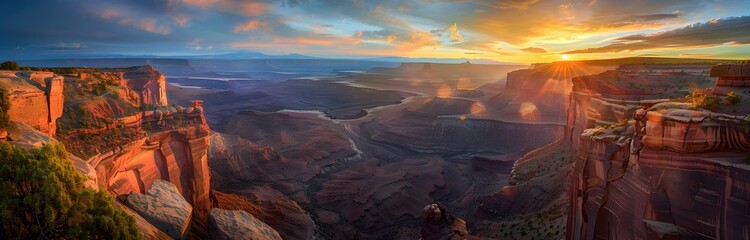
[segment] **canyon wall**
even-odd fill
[[[596,91],[601,86],[591,81],[608,80],[606,75],[574,79],[575,86],[571,98],[566,135],[576,153],[573,171],[568,177],[568,199],[570,203],[567,224],[567,239],[748,239],[750,235],[750,183],[750,166],[748,162],[750,147],[750,112],[744,111],[743,102],[721,106],[734,109],[734,114],[724,114],[703,110],[694,104],[673,102],[663,98],[664,94],[652,94],[640,87],[640,97],[631,89],[608,91],[604,95]],[[692,84],[702,84],[702,77],[686,81],[675,81],[670,86],[663,85],[655,88],[669,87],[674,92]],[[706,73],[697,68],[690,68],[689,75],[700,76]],[[682,77],[686,71],[672,70]]]
[[[51,72],[26,72],[2,71],[0,74],[0,86],[9,92],[10,109],[5,110],[10,115],[10,120],[24,123],[52,136],[56,134],[57,127],[56,120],[62,115],[64,98],[63,93],[63,77],[57,76]]]
[[[166,76],[162,73],[158,71],[151,66],[138,66],[138,67],[111,69],[103,69],[103,71],[119,74],[120,83],[139,93],[141,98],[141,105],[158,106],[167,106],[168,104],[166,89]]]
[[[210,179],[207,159],[210,129],[205,121],[199,101],[195,101],[192,106],[185,109],[179,108],[146,112],[142,120],[143,128],[149,130],[148,137],[142,138],[120,147],[114,150],[98,154],[86,160],[96,170],[98,186],[108,189],[112,194],[119,195],[128,194],[132,192],[144,193],[155,180],[160,179],[166,180],[174,184],[186,200],[198,211],[210,211]]]

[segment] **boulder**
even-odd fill
[[[268,225],[247,212],[240,210],[233,211],[215,208],[210,211],[209,218],[209,228],[208,230],[210,238],[214,240],[232,240],[236,239],[259,240],[271,240],[276,239],[281,240],[279,233]]]
[[[126,205],[140,215],[150,223],[164,232],[174,239],[181,239],[189,224],[192,212],[192,207],[183,197],[178,190],[172,183],[162,180],[155,180],[146,194],[142,194],[134,193],[129,195],[126,200]]]

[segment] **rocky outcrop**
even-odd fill
[[[127,214],[135,219],[135,223],[142,237],[147,240],[159,240],[170,239],[171,237],[161,230],[155,226],[150,223],[140,215],[134,211],[130,208],[124,205],[118,201],[114,201],[115,207],[123,210]]]
[[[722,114],[699,109],[696,105],[677,103],[656,99],[637,106],[627,101],[616,101],[602,97],[593,91],[588,93],[573,92],[579,98],[573,98],[567,132],[575,144],[576,155],[574,169],[568,180],[569,187],[568,198],[570,204],[567,225],[567,239],[748,239],[750,216],[746,213],[750,205],[750,166],[747,161],[750,148],[750,119],[747,112],[737,112],[733,114]],[[623,119],[617,125],[597,124],[597,120],[605,123],[607,119]],[[720,66],[711,70],[711,74],[728,67]],[[606,104],[592,104],[595,99]],[[734,69],[739,67],[734,65],[727,68]],[[611,111],[618,109],[627,111]]]
[[[215,208],[210,211],[208,219],[210,238],[214,240],[238,240],[242,239],[273,240],[280,240],[282,239],[277,231],[245,211],[239,210],[233,211]]]
[[[10,116],[10,120],[24,123],[33,127],[51,136],[55,135],[57,128],[57,119],[62,116],[64,99],[63,94],[63,84],[64,78],[51,72],[23,72],[3,71],[0,75],[0,87],[5,89],[9,92],[10,108],[6,110]]]
[[[157,71],[151,66],[145,66],[141,67],[129,68],[124,73],[124,78],[128,87],[141,94],[142,105],[164,106],[168,105],[166,91],[166,76],[162,73]]]
[[[170,112],[169,116],[147,117],[143,120],[145,126],[161,130],[151,133],[149,137],[140,139],[115,150],[99,154],[90,158],[86,161],[96,169],[99,186],[105,187],[111,192],[117,195],[127,194],[132,192],[143,193],[155,181],[159,179],[167,180],[175,185],[184,198],[198,211],[208,212],[210,208],[210,180],[208,164],[209,128],[205,123],[202,114],[194,112],[188,113]]]
[[[712,68],[711,67],[710,76],[713,77],[718,77],[716,85],[719,87],[750,87],[750,64],[746,63],[747,64],[726,64],[718,65]]]
[[[181,196],[176,186],[164,180],[156,180],[151,185],[149,191],[145,194],[133,193],[128,196],[126,202],[127,206],[131,208],[150,223],[164,232],[174,239],[181,239],[183,236],[192,216],[192,208],[188,202]]]
[[[131,89],[140,95],[141,105],[158,106],[167,106],[168,104],[166,92],[166,76],[162,73],[158,71],[152,66],[139,66],[137,67],[105,69],[100,69],[104,74],[108,74],[112,79],[116,79],[119,83]]]

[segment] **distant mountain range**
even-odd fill
[[[34,60],[89,59],[125,59],[129,58],[148,59],[221,59],[232,60],[255,59],[288,59],[292,60],[309,59],[323,60],[328,59],[349,59],[361,61],[394,62],[420,62],[443,63],[463,63],[468,61],[472,63],[483,64],[513,64],[515,63],[500,62],[487,59],[448,58],[414,58],[398,57],[394,56],[390,57],[376,57],[372,58],[364,57],[357,57],[351,58],[343,57],[339,58],[335,57],[316,57],[298,54],[274,55],[269,55],[258,52],[247,51],[241,52],[207,55],[174,55],[170,56],[164,55],[137,55],[115,54],[81,55],[52,56],[40,57],[32,59],[18,59],[21,60]]]

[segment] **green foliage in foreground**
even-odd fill
[[[0,128],[3,128],[8,125],[9,121],[9,116],[8,111],[10,107],[9,94],[7,90],[3,88],[0,88]]]
[[[61,144],[51,144],[31,150],[25,150],[4,142],[0,146],[0,207],[0,239],[141,239],[133,218],[120,209],[115,208],[113,196],[102,190],[95,190],[83,187],[86,177],[79,172],[68,159],[66,151]]]

